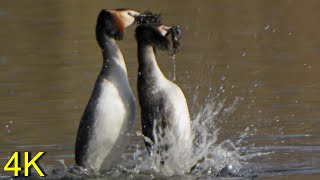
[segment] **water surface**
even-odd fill
[[[176,82],[185,92],[193,120],[200,114],[204,121],[214,122],[213,130],[220,129],[214,142],[216,148],[230,141],[237,150],[226,149],[239,157],[231,156],[226,158],[218,151],[213,154],[229,162],[229,166],[236,162],[242,162],[237,176],[254,177],[261,179],[316,179],[320,177],[320,127],[319,123],[320,111],[320,63],[318,59],[320,55],[319,1],[312,0],[307,2],[295,0],[223,1],[166,1],[107,1],[81,2],[73,0],[63,1],[20,0],[20,1],[2,1],[0,9],[0,100],[0,168],[4,165],[8,158],[15,151],[47,152],[40,162],[47,170],[68,167],[74,164],[74,142],[79,121],[89,97],[102,62],[100,50],[95,40],[94,29],[97,15],[101,8],[132,8],[141,11],[148,10],[160,12],[168,25],[177,24],[183,28],[182,50],[175,58],[176,72],[170,57],[161,53],[158,62],[166,77],[176,77]],[[136,46],[133,27],[128,29],[125,40],[119,43],[126,61],[130,83],[135,95],[137,69]],[[137,152],[136,144],[143,150],[143,138],[139,136],[140,122],[138,116],[127,155]],[[174,179],[211,179],[208,169],[200,173],[170,177]],[[124,173],[119,176],[125,178],[165,178],[156,174],[140,173]],[[210,106],[210,112],[205,115],[204,108]],[[217,161],[210,166],[219,167],[221,162]],[[0,174],[5,175],[1,169]]]

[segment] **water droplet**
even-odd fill
[[[268,25],[263,29],[267,30],[270,26]]]
[[[142,136],[142,133],[140,131],[136,131],[136,135],[138,136]]]
[[[176,68],[175,55],[172,56],[173,68],[173,81],[176,81]]]

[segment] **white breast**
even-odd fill
[[[175,84],[168,80],[167,81],[163,87],[164,88],[167,95],[168,103],[169,101],[170,105],[166,105],[165,108],[170,108],[165,110],[168,111],[173,111],[172,115],[173,115],[172,119],[170,119],[172,127],[171,127],[174,131],[175,136],[182,141],[190,141],[192,132],[191,129],[190,119],[189,112],[186,100],[184,95],[180,88]]]
[[[117,141],[120,135],[128,132],[121,132],[121,128],[125,122],[126,112],[125,106],[122,101],[117,89],[109,80],[103,80],[101,87],[101,94],[98,101],[94,117],[95,117],[95,122],[94,126],[93,135],[89,145],[87,162],[93,166],[97,169],[106,169],[110,167],[106,167],[102,168],[101,166],[105,159],[109,154],[110,150],[115,146],[123,145]]]

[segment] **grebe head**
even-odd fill
[[[157,48],[159,49],[168,51],[170,43],[167,37],[167,33],[168,34],[171,27],[169,27],[162,25],[139,25],[136,29],[136,31],[135,36],[138,43],[138,44],[151,45],[154,49]]]
[[[112,37],[117,40],[121,40],[122,39],[124,35],[125,29],[131,25],[135,22],[135,17],[139,16],[140,13],[136,11],[127,9],[114,9],[110,10],[103,9],[100,13],[97,20],[96,31],[97,37],[99,32],[100,33],[105,33],[109,36]],[[103,31],[105,32],[100,32]]]

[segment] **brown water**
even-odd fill
[[[46,167],[55,168],[74,164],[74,156],[73,152],[75,137],[79,121],[89,97],[102,62],[100,51],[95,40],[94,30],[96,17],[101,8],[132,8],[140,11],[151,10],[155,12],[161,12],[167,24],[179,24],[183,29],[183,39],[181,52],[176,56],[176,72],[173,71],[173,61],[167,56],[161,55],[159,64],[165,75],[172,78],[176,74],[176,83],[184,90],[193,116],[206,104],[205,99],[210,93],[219,100],[226,99],[225,106],[230,105],[236,98],[240,99],[234,113],[217,121],[220,132],[218,138],[220,142],[228,139],[237,140],[246,129],[248,133],[240,146],[245,152],[270,153],[247,161],[247,170],[263,179],[298,179],[302,177],[310,179],[320,178],[320,61],[320,47],[319,2],[315,0],[308,1],[288,0],[233,1],[229,0],[177,1],[110,1],[80,2],[75,0],[63,1],[20,0],[20,1],[2,1],[0,9],[0,135],[0,167],[3,167],[8,157],[15,151],[45,151],[46,155],[39,161]],[[119,43],[126,60],[130,82],[135,93],[137,68],[136,47],[132,27],[128,31],[125,40]],[[142,144],[143,139],[134,134],[141,129],[138,117],[130,145]],[[191,178],[210,178],[205,176],[198,177],[194,174]]]

